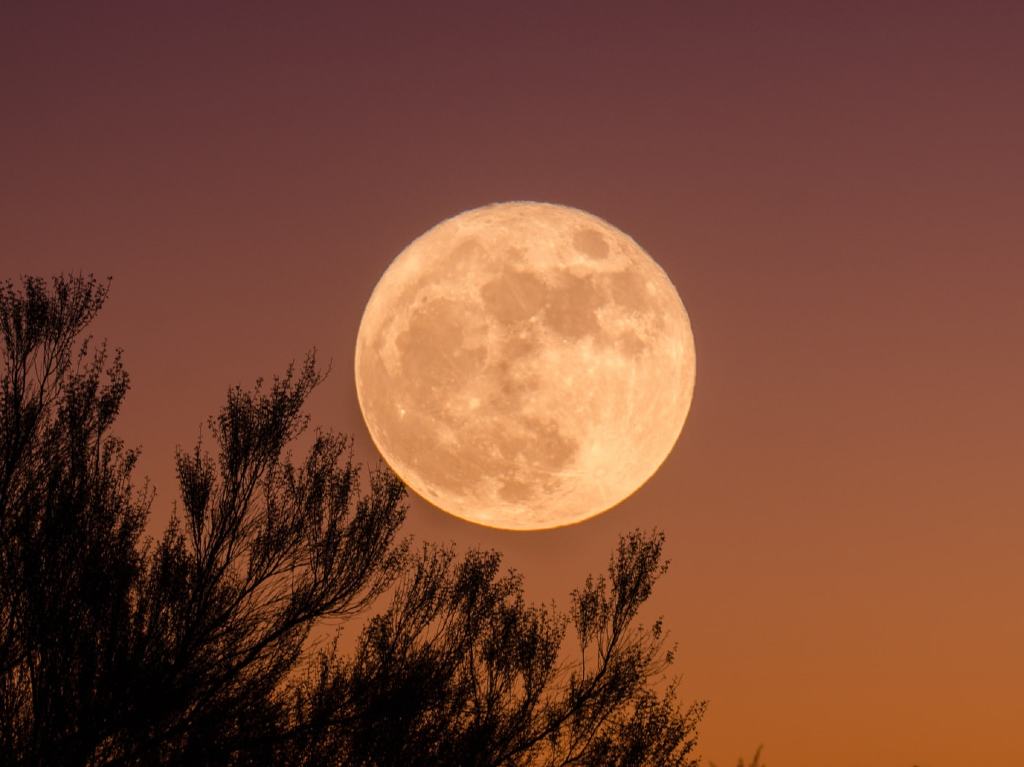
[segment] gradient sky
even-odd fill
[[[654,478],[624,504],[584,525],[538,533],[510,533],[468,525],[414,499],[406,530],[418,537],[499,548],[525,575],[531,597],[565,602],[570,589],[605,564],[618,533],[639,526],[664,528],[672,567],[652,601],[679,643],[685,696],[710,698],[700,753],[725,765],[764,742],[771,767],[1024,764],[1024,297],[1024,4],[1007,2],[826,3],[596,3],[549,1],[511,3],[6,3],[0,13],[0,269],[3,275],[85,270],[114,277],[112,296],[94,331],[124,349],[133,384],[119,434],[145,449],[141,469],[157,484],[153,531],[165,524],[175,500],[172,459],[175,444],[189,445],[230,385],[274,373],[315,345],[335,370],[310,403],[315,422],[353,434],[360,459],[377,460],[357,407],[350,365],[360,313],[379,275],[406,244],[442,218],[493,201],[531,199],[577,206],[601,216],[638,239],[674,280],[693,321],[698,353],[697,395],[680,443]]]

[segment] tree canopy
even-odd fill
[[[107,298],[108,285],[90,277],[63,276],[47,281],[33,276],[0,288],[0,330],[3,364],[0,398],[0,763],[14,765],[583,765],[655,767],[691,765],[703,703],[682,705],[666,672],[673,659],[660,621],[642,627],[636,615],[665,569],[661,534],[636,531],[620,537],[605,575],[587,578],[571,595],[568,612],[526,602],[521,576],[502,568],[500,553],[416,543],[398,536],[406,511],[404,486],[384,465],[366,471],[356,462],[347,437],[317,429],[302,461],[293,461],[288,448],[308,426],[303,404],[324,376],[313,355],[269,382],[228,389],[225,405],[208,422],[206,440],[176,454],[181,509],[155,540],[145,530],[155,493],[133,477],[138,455],[111,432],[130,383],[120,357],[82,335]],[[311,634],[358,618],[362,622],[353,650],[310,642]]]

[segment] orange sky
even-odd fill
[[[310,4],[186,3],[22,4],[0,10],[0,272],[9,275],[85,270],[115,277],[111,300],[95,330],[124,348],[134,384],[119,432],[145,449],[142,469],[158,486],[153,522],[163,524],[174,500],[173,449],[191,442],[230,384],[273,373],[315,345],[335,370],[311,403],[315,421],[355,435],[360,458],[376,459],[355,402],[350,363],[359,315],[378,277],[401,248],[434,223],[461,210],[498,200],[533,199],[584,207],[634,236],[673,278],[693,321],[699,357],[695,404],[676,450],[649,484],[618,508],[582,526],[524,535],[470,526],[414,500],[407,531],[421,537],[498,547],[525,575],[533,598],[559,598],[604,563],[620,530],[657,525],[666,530],[673,567],[653,600],[678,641],[687,695],[712,699],[700,751],[723,765],[764,742],[771,767],[1024,764],[1024,562],[1024,142],[1024,7],[1017,3],[647,3],[547,2]]]

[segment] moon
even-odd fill
[[[465,211],[433,227],[403,250],[380,278],[365,308],[355,346],[355,381],[359,404],[371,437],[386,462],[412,490],[438,508],[470,522],[510,530],[537,530],[579,523],[620,503],[646,482],[665,460],[679,437],[692,401],[696,363],[694,341],[687,312],[667,274],[632,238],[600,218],[575,208],[539,202],[508,202]]]

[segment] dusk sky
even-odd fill
[[[314,346],[333,371],[310,401],[314,424],[352,434],[360,461],[378,460],[357,405],[352,367],[358,321],[378,278],[405,245],[444,218],[491,201],[552,201],[593,212],[634,237],[667,272],[690,313],[698,357],[694,403],[678,444],[652,480],[619,506],[583,524],[541,532],[509,532],[471,525],[414,498],[404,531],[418,538],[497,548],[524,575],[529,596],[566,606],[570,590],[604,566],[619,534],[637,527],[664,529],[672,567],[652,599],[647,621],[662,613],[678,647],[683,699],[709,698],[698,751],[724,767],[763,743],[770,767],[947,767],[1024,763],[1024,5],[1017,3],[576,3],[553,1],[508,3],[7,3],[0,16],[0,276],[86,272],[113,277],[112,293],[93,333],[124,349],[133,384],[117,433],[144,451],[140,469],[157,487],[150,531],[162,531],[175,505],[174,449],[191,444],[230,386],[274,375]]]

